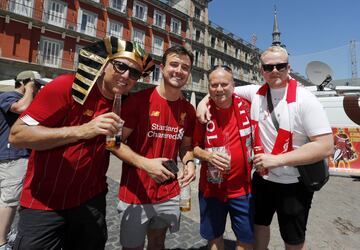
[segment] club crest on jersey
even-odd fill
[[[85,116],[87,116],[92,117],[94,113],[94,111],[87,109],[83,112],[84,117]]]
[[[160,111],[152,111],[150,114],[150,116],[157,117],[161,116],[160,115]]]
[[[179,124],[180,126],[184,126],[185,122],[186,114],[186,112],[182,112],[180,115],[180,119]]]

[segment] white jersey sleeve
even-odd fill
[[[257,92],[260,87],[259,85],[244,85],[246,86],[241,86],[235,87],[234,93],[242,98],[243,98],[251,102],[253,98]]]
[[[332,133],[331,127],[329,122],[325,111],[322,105],[316,97],[312,93],[307,90],[303,88],[298,88],[299,112],[299,118],[301,122],[306,135],[309,136],[313,136],[325,134]]]

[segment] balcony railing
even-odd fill
[[[63,58],[56,55],[46,54],[39,53],[37,56],[37,64],[49,67],[60,68],[66,69],[68,70],[75,71],[77,66],[77,62],[73,59],[74,60],[67,60]]]
[[[4,0],[0,0],[0,9],[26,17],[30,20],[34,20],[42,22],[45,24],[48,24],[60,27],[66,29],[64,30],[69,30],[101,39],[106,35],[106,31],[99,29],[92,24],[82,25],[82,23],[72,22],[62,17],[60,13],[59,14],[48,12],[45,10],[33,7],[22,3],[18,3],[17,1],[13,0],[8,1]],[[11,18],[16,18],[15,16]]]

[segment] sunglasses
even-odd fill
[[[123,74],[127,71],[129,71],[129,78],[133,80],[137,80],[142,76],[142,72],[134,68],[133,68],[122,62],[113,60],[112,62],[114,70],[118,73]]]
[[[209,69],[207,75],[209,76],[212,72],[219,68],[222,68],[226,71],[232,73],[232,70],[229,66],[225,65],[216,65],[212,66],[210,70]]]
[[[277,71],[283,71],[287,68],[288,64],[289,63],[280,63],[278,64],[273,65],[271,64],[263,64],[262,67],[265,72],[272,72],[275,67]]]

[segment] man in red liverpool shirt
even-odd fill
[[[163,77],[159,86],[139,92],[128,98],[124,103],[121,116],[125,121],[123,132],[123,141],[127,140],[126,144],[122,144],[113,152],[124,161],[119,192],[120,201],[118,207],[120,214],[120,242],[124,249],[143,249],[146,235],[148,236],[148,249],[164,249],[165,236],[168,227],[172,233],[178,230],[180,214],[179,203],[179,180],[185,187],[195,178],[195,169],[193,158],[191,138],[195,121],[195,111],[191,104],[182,96],[181,89],[186,83],[190,74],[194,55],[181,46],[175,46],[168,49],[165,53],[160,67]],[[185,167],[185,174],[180,176],[176,179],[174,175],[161,164],[167,159],[171,159],[177,162],[178,153]]]
[[[28,250],[37,249],[92,249],[96,250],[104,249],[107,236],[107,230],[105,220],[107,184],[105,175],[108,167],[109,153],[105,148],[105,137],[116,133],[121,125],[120,117],[111,112],[113,98],[115,94],[128,92],[136,83],[141,76],[147,76],[154,67],[152,60],[136,43],[127,42],[114,37],[107,37],[103,40],[80,50],[78,67],[76,75],[64,75],[57,78],[43,88],[29,107],[16,122],[11,130],[10,143],[18,147],[29,148],[33,149],[29,162],[20,201],[21,205],[18,236],[15,242],[15,249],[24,249]]]
[[[227,213],[230,214],[232,228],[237,239],[237,249],[252,249],[253,235],[252,219],[251,192],[251,129],[249,116],[250,107],[248,102],[233,94],[234,90],[234,82],[231,68],[225,65],[216,65],[208,72],[209,86],[211,119],[206,124],[202,124],[197,120],[193,140],[195,157],[202,159],[199,186],[199,199],[201,223],[200,230],[202,237],[208,240],[208,249],[224,249],[223,234],[225,229]]]

